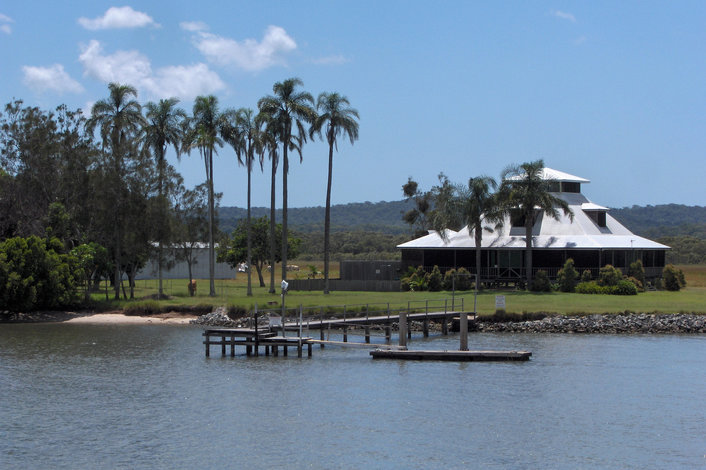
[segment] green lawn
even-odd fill
[[[689,287],[679,292],[658,291],[641,293],[635,296],[588,295],[559,293],[533,293],[518,291],[486,291],[478,294],[478,313],[490,314],[495,311],[495,295],[506,295],[506,311],[518,313],[525,312],[549,312],[565,314],[638,312],[649,313],[657,312],[666,313],[693,312],[706,314],[706,266],[689,266],[684,269]],[[320,292],[291,291],[286,297],[286,307],[291,308],[301,305],[307,308],[326,306],[341,307],[346,304],[348,310],[364,310],[367,304],[371,310],[384,310],[389,302],[392,309],[410,306],[417,309],[424,309],[428,301],[431,309],[443,309],[445,300],[447,308],[451,309],[451,292],[333,292],[327,296]],[[211,305],[239,306],[251,310],[256,304],[260,310],[280,308],[281,295],[269,294],[266,288],[254,287],[252,297],[246,297],[246,277],[241,275],[237,280],[216,280],[217,297],[208,297],[208,280],[198,280],[198,291],[195,297],[188,297],[186,280],[164,280],[165,292],[172,298],[156,302],[161,307],[173,306],[176,310],[180,306]],[[136,301],[107,302],[104,308],[123,308],[150,301],[150,297],[156,293],[157,280],[137,281]],[[465,310],[473,310],[473,291],[456,294],[455,302],[457,310],[462,299]],[[96,300],[105,299],[104,295],[94,294]]]

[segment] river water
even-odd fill
[[[460,363],[371,360],[367,350],[336,347],[314,348],[313,357],[220,357],[220,348],[212,347],[212,356],[205,359],[200,328],[179,326],[109,326],[54,324],[0,325],[0,468],[329,468],[352,469],[367,468],[448,469],[458,468],[577,469],[619,468],[626,469],[706,468],[706,336],[498,334],[470,334],[470,349],[524,349],[534,352],[531,361],[522,363]],[[413,338],[410,349],[458,349],[458,336],[436,336],[429,339]]]

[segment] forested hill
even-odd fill
[[[635,206],[609,210],[610,214],[634,233],[651,239],[655,239],[666,236],[691,236],[702,239],[706,239],[706,206],[690,206],[674,204],[652,206]]]
[[[610,209],[610,214],[637,235],[655,239],[665,236],[681,236],[688,235],[706,240],[706,207],[670,204],[651,206],[636,206]],[[402,221],[402,214],[412,207],[412,202],[404,201],[351,203],[342,205],[335,205],[331,207],[332,227],[333,231],[358,231],[362,230],[392,234],[409,234],[411,229]],[[323,231],[324,219],[324,207],[289,208],[289,226],[300,232],[310,232]],[[220,207],[219,212],[220,228],[229,233],[239,220],[246,218],[246,210],[238,207]],[[252,210],[253,217],[269,216],[269,208],[257,207]],[[281,210],[276,211],[276,219],[281,222]]]
[[[412,207],[412,203],[405,201],[379,202],[375,203],[367,202],[338,205],[332,205],[331,210],[331,222],[333,231],[357,231],[361,230],[393,234],[410,233],[410,228],[402,219],[402,214]],[[323,231],[324,226],[325,208],[320,207],[288,208],[288,226],[299,232],[308,232]],[[237,207],[220,207],[218,211],[220,229],[230,232],[240,219],[246,219],[246,209]],[[270,216],[270,209],[263,207],[253,207],[252,212],[252,217]],[[276,221],[281,222],[281,210],[276,210]]]

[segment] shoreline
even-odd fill
[[[199,315],[170,312],[146,316],[126,315],[121,311],[116,311],[106,312],[65,312],[59,311],[24,313],[16,313],[6,320],[0,321],[0,324],[64,323],[69,324],[104,325],[189,325],[190,321],[196,319]]]

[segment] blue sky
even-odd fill
[[[706,205],[706,1],[479,2],[471,1],[242,1],[224,2],[146,1],[127,4],[94,0],[52,1],[5,0],[0,5],[0,101],[3,105],[14,98],[49,110],[60,104],[85,109],[107,95],[107,83],[114,81],[135,85],[141,102],[177,95],[188,112],[196,95],[215,94],[222,108],[255,107],[259,98],[271,93],[274,82],[298,76],[312,95],[333,90],[347,96],[360,115],[360,139],[353,145],[342,141],[334,158],[333,203],[402,199],[401,187],[411,175],[427,190],[442,171],[457,183],[482,174],[497,177],[507,165],[543,158],[547,166],[592,180],[582,191],[594,202],[612,207],[669,203]],[[290,165],[289,207],[317,206],[325,203],[327,148],[317,141],[304,146],[303,162]],[[245,171],[237,166],[231,148],[219,149],[215,171],[216,190],[225,193],[221,204],[245,206]],[[191,187],[203,181],[206,175],[197,153],[171,160]],[[255,174],[253,205],[269,206],[269,175]]]

